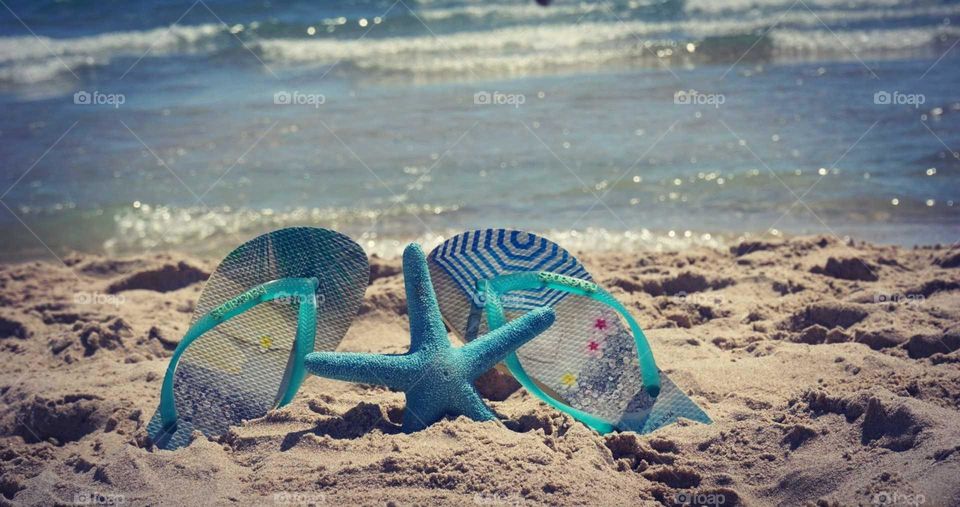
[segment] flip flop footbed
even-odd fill
[[[518,360],[529,376],[549,393],[575,408],[591,413],[624,429],[648,431],[682,417],[709,423],[709,418],[661,372],[661,394],[654,400],[644,392],[635,340],[628,326],[612,308],[596,300],[551,289],[513,291],[500,296],[506,317],[511,319],[539,306],[554,306],[557,320],[549,329],[517,351]],[[519,231],[491,229],[467,232],[449,239],[428,255],[431,275],[444,319],[458,336],[468,341],[487,332],[486,317],[483,313],[483,295],[477,291],[477,282],[505,274],[529,271],[548,271],[588,280],[593,278],[570,252],[541,237]]]
[[[175,372],[174,389],[178,420],[175,435],[162,435],[172,448],[189,442],[191,432],[196,429],[209,436],[222,434],[228,427],[244,420],[260,417],[277,405],[296,337],[300,296],[290,296],[262,303],[220,324],[197,339],[184,352]],[[264,283],[285,278],[315,278],[320,282],[316,292],[317,314],[314,350],[335,350],[357,313],[369,278],[369,268],[365,252],[349,238],[333,231],[318,228],[296,227],[267,233],[240,246],[225,258],[208,280],[196,306],[192,323],[239,294]],[[157,413],[150,425],[151,435],[158,433],[162,426]]]

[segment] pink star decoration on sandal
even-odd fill
[[[599,357],[601,353],[602,343],[595,340],[590,340],[587,345],[587,352],[590,356],[595,357]]]

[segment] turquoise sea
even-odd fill
[[[122,2],[6,0],[0,22],[0,258],[46,258],[72,251],[127,254],[170,249],[217,255],[257,233],[282,226],[304,224],[334,228],[354,236],[370,252],[392,255],[410,238],[432,243],[464,229],[502,226],[544,232],[570,248],[680,248],[693,244],[723,245],[741,238],[819,233],[907,245],[960,241],[960,2],[889,0],[629,0],[597,3],[558,1],[545,8],[531,2],[443,0],[419,1],[281,2],[232,0]]]

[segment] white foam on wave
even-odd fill
[[[866,8],[874,9],[879,8],[908,7],[917,4],[912,0],[805,0],[802,4],[795,0],[685,0],[684,10],[689,13],[703,13],[715,14],[731,12],[747,12],[756,10],[785,9],[801,11],[824,9],[845,9],[849,11]]]
[[[458,17],[478,19],[491,18],[522,21],[535,19],[566,18],[586,15],[592,13],[606,13],[612,10],[624,17],[635,11],[657,7],[668,9],[669,1],[647,0],[632,0],[623,5],[605,5],[593,2],[557,3],[545,8],[530,2],[488,2],[442,7],[429,7],[415,10],[416,15],[424,21],[440,21]],[[805,0],[802,4],[794,0],[683,0],[682,5],[683,11],[689,14],[741,14],[753,11],[774,10],[782,11],[791,8],[798,11],[842,9],[847,12],[863,11],[869,9],[909,8],[916,5],[916,1],[908,0]]]
[[[499,19],[514,19],[519,20],[542,19],[574,15],[579,15],[601,9],[599,5],[587,3],[551,5],[548,9],[531,2],[518,3],[512,2],[507,4],[490,2],[481,4],[473,4],[462,6],[430,8],[414,11],[417,16],[426,22],[447,20],[456,17],[464,17],[478,19],[492,17]]]
[[[73,72],[85,66],[94,66],[98,64],[96,57],[75,55],[77,56],[63,56],[59,58],[44,58],[11,66],[0,66],[0,82],[23,84],[41,83],[53,80],[59,76]]]
[[[154,55],[207,52],[217,49],[216,38],[226,32],[226,28],[217,24],[162,27],[144,31],[113,32],[90,36],[70,38],[55,38],[26,36],[0,37],[0,80],[26,84],[49,80],[84,66],[106,65],[115,58],[126,56],[139,57],[147,53]]]
[[[781,52],[795,52],[813,55],[828,51],[832,54],[844,52],[859,55],[873,55],[892,52],[913,50],[932,47],[939,43],[946,43],[960,36],[960,27],[943,26],[935,29],[919,28],[910,28],[887,30],[861,30],[836,32],[823,30],[818,31],[780,30],[770,33],[775,46]]]
[[[893,2],[883,7],[852,10],[846,0],[822,0],[809,6],[830,5],[838,8],[817,10],[815,14],[794,4],[788,12],[749,12],[750,5],[776,6],[780,0],[729,0],[719,4],[749,14],[696,17],[666,21],[629,20],[583,21],[576,24],[551,20],[540,7],[474,4],[452,8],[425,8],[417,14],[434,23],[463,12],[478,17],[504,12],[521,19],[528,8],[533,15],[531,23],[479,31],[463,31],[436,35],[424,29],[423,35],[357,39],[301,38],[247,39],[246,45],[272,64],[283,65],[350,63],[353,67],[371,72],[437,75],[471,72],[509,75],[560,67],[593,67],[635,61],[643,63],[658,58],[656,48],[685,48],[688,43],[731,44],[714,38],[769,32],[775,55],[847,55],[851,50],[876,54],[935,45],[941,38],[955,36],[955,29],[944,25],[897,29],[849,30],[839,28],[848,23],[914,19],[918,17],[943,18],[960,14],[960,4],[908,7]],[[0,81],[22,85],[54,80],[82,67],[107,65],[119,57],[139,58],[144,55],[207,54],[238,44],[223,24],[188,25],[60,39],[28,36],[0,37]],[[587,3],[567,6],[573,14],[596,9]],[[685,7],[689,10],[703,8],[694,0]],[[736,53],[736,48],[719,48]]]
[[[176,51],[193,50],[201,49],[197,44],[209,40],[212,36],[222,33],[225,29],[222,25],[214,24],[187,26],[176,25],[143,31],[113,32],[90,36],[60,39],[45,37],[21,36],[0,38],[0,63],[50,57],[51,53],[60,56],[109,54],[139,54],[149,49],[160,54]]]
[[[659,57],[654,50],[659,47],[683,48],[689,41],[695,44],[709,38],[762,33],[773,27],[770,33],[777,54],[847,55],[850,51],[832,35],[837,33],[844,43],[854,44],[864,52],[875,54],[890,50],[921,48],[935,43],[940,37],[953,35],[952,29],[940,26],[921,28],[850,31],[823,28],[823,23],[834,25],[858,21],[877,21],[960,14],[960,4],[910,9],[852,12],[844,10],[824,11],[813,14],[803,8],[749,19],[723,18],[711,20],[591,22],[518,26],[482,31],[379,39],[345,40],[276,39],[259,41],[257,45],[266,59],[281,63],[330,64],[343,61],[365,70],[419,74],[454,74],[466,72],[496,72],[509,75],[555,67],[580,66],[598,66],[615,62],[641,60]]]

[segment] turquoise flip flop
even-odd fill
[[[593,282],[591,276],[573,255],[547,239],[525,232],[501,229],[488,229],[463,233],[447,240],[432,251],[428,257],[431,276],[444,320],[459,337],[467,342],[534,308],[548,306],[556,310],[556,321],[549,329],[507,357],[504,364],[526,389],[546,402],[602,433],[618,430],[649,432],[682,418],[705,423],[712,422],[706,413],[683,393],[658,367],[643,331],[626,309],[611,295]]]
[[[369,280],[369,265],[364,250],[349,238],[336,232],[318,228],[296,227],[278,230],[257,237],[238,247],[223,260],[207,282],[196,306],[191,326],[174,351],[163,381],[159,408],[149,423],[147,431],[152,442],[161,449],[175,449],[189,444],[193,430],[213,438],[222,434],[232,425],[265,415],[269,410],[289,403],[305,378],[304,357],[312,351],[332,351],[338,346],[357,313]]]

